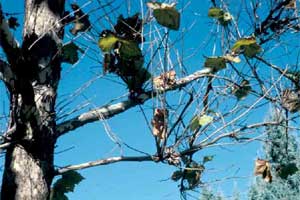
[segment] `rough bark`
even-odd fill
[[[9,63],[15,76],[7,86],[10,94],[10,111],[9,134],[5,136],[8,141],[10,140],[15,142],[6,150],[5,167],[2,184],[1,199],[18,200],[40,200],[49,198],[50,187],[54,174],[53,160],[54,146],[56,140],[55,127],[55,108],[56,93],[60,76],[60,60],[58,50],[63,34],[63,26],[60,22],[64,9],[64,0],[27,0],[25,4],[25,18],[23,34],[23,43],[18,56],[14,61]]]

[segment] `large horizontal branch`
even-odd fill
[[[2,11],[2,7],[0,3],[0,44],[2,47],[9,61],[15,61],[18,55],[19,51],[19,47],[18,43],[9,28],[9,26],[7,20],[6,20]]]
[[[56,173],[57,175],[62,174],[69,171],[75,170],[79,170],[87,168],[94,167],[102,165],[106,165],[118,162],[135,162],[150,161],[154,161],[156,160],[155,157],[150,156],[146,156],[128,157],[124,157],[120,156],[122,157],[113,157],[105,159],[102,159],[94,161],[84,163],[76,165],[72,165],[61,168],[56,171]]]
[[[58,137],[65,133],[87,124],[96,121],[100,119],[106,119],[110,118],[131,108],[134,107],[142,102],[143,103],[159,93],[165,92],[177,89],[182,87],[200,78],[205,77],[212,72],[211,68],[205,68],[192,74],[178,80],[176,82],[174,85],[166,87],[164,89],[149,91],[142,95],[140,102],[130,100],[126,100],[115,104],[102,106],[94,110],[89,111],[57,125],[57,133]]]

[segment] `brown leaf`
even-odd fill
[[[262,177],[266,182],[270,182],[272,181],[272,177],[271,172],[270,163],[268,161],[260,159],[257,159],[255,162],[255,169],[254,174],[257,175],[262,175]]]
[[[153,81],[154,87],[157,89],[162,89],[170,87],[174,85],[175,83],[176,85],[176,74],[175,70],[171,70],[169,71],[168,71],[154,78]]]
[[[289,112],[294,113],[300,110],[300,95],[298,91],[298,93],[294,91],[287,89],[285,90],[284,90],[281,96],[282,104],[283,107],[289,111]]]
[[[168,117],[168,113],[167,109],[162,109],[156,108],[154,112],[154,116],[151,123],[152,123],[153,129],[153,135],[161,140],[166,138],[167,129],[166,120]]]
[[[296,0],[291,0],[286,6],[285,4],[285,8],[290,9],[296,9]]]

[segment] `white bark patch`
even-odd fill
[[[17,186],[16,195],[16,200],[43,200],[47,199],[48,192],[47,185],[46,181],[44,179],[44,175],[41,167],[39,163],[35,160],[21,147],[15,147],[14,151],[12,155],[12,159],[13,166],[11,168],[16,176]]]

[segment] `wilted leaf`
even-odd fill
[[[152,123],[153,129],[153,135],[161,140],[166,138],[167,131],[167,127],[166,120],[168,117],[168,110],[166,109],[162,109],[156,108],[154,112],[154,116],[151,123]]]
[[[65,196],[65,193],[72,192],[74,191],[75,185],[79,184],[84,178],[77,172],[75,171],[70,171],[63,174],[62,173],[62,177],[55,182],[51,191],[50,199],[53,200],[65,200],[69,199]]]
[[[247,96],[250,92],[252,88],[251,89],[250,82],[247,80],[243,80],[239,86],[237,85],[235,85],[232,91],[232,93],[236,96],[238,100],[240,100]]]
[[[10,17],[8,20],[8,24],[9,28],[10,28],[14,30],[16,30],[17,26],[18,28],[20,24],[18,23],[18,19],[14,17]]]
[[[82,11],[78,5],[73,3],[71,6],[74,12],[74,18],[73,22],[74,26],[73,27],[70,31],[73,35],[77,35],[78,32],[83,32],[88,31],[91,27],[90,21],[89,20],[89,16]]]
[[[255,170],[254,174],[257,175],[262,175],[263,179],[267,182],[271,182],[272,180],[271,170],[269,162],[265,160],[259,159],[258,158],[255,162]]]
[[[212,155],[208,156],[204,156],[203,159],[203,163],[205,163],[213,160],[214,156]]]
[[[156,89],[162,89],[167,88],[173,86],[176,82],[176,74],[175,70],[172,70],[168,71],[158,76],[153,79],[153,84]]]
[[[225,54],[227,55],[223,56],[224,59],[229,62],[240,63],[241,61],[241,59],[237,56],[236,56],[229,54]]]
[[[222,69],[226,68],[226,61],[224,57],[210,57],[206,58],[204,65],[207,68],[212,68],[213,70],[213,72],[217,72]]]
[[[200,126],[204,126],[212,122],[213,121],[213,117],[207,115],[203,115],[199,117],[199,124]]]
[[[74,64],[78,61],[78,50],[80,50],[80,48],[74,43],[72,42],[68,44],[63,46],[62,51],[62,61],[67,63]]]
[[[287,89],[285,90],[284,90],[281,96],[282,104],[283,107],[289,111],[289,112],[294,113],[298,111],[300,111],[300,92],[297,92]]]
[[[184,172],[185,172],[185,179],[188,181],[189,185],[189,189],[193,189],[194,188],[200,184],[200,181],[201,175],[204,170],[204,166],[202,165],[198,165],[197,163],[193,162],[189,165],[188,165]]]
[[[197,115],[195,115],[192,119],[189,125],[191,131],[193,132],[200,128],[199,120],[199,116]]]
[[[278,171],[279,176],[283,179],[285,179],[289,176],[294,174],[299,171],[299,170],[296,164],[294,163],[288,163],[287,165],[281,166],[280,167]]]
[[[175,171],[172,175],[171,178],[173,181],[177,181],[181,179],[183,175],[183,172],[178,170],[179,171]]]
[[[256,43],[256,41],[255,37],[247,37],[249,38],[244,38],[240,39],[233,45],[232,49],[231,49],[234,54],[237,54],[244,53],[244,55],[250,58],[254,57],[254,56],[262,51],[261,47]]]
[[[290,0],[290,1],[286,6],[285,4],[285,8],[290,9],[296,9],[296,4],[297,6],[296,1],[297,0]]]
[[[170,4],[154,2],[148,2],[147,5],[149,8],[153,9],[153,14],[159,24],[173,30],[178,30],[180,25],[180,14],[175,8],[175,4]]]

